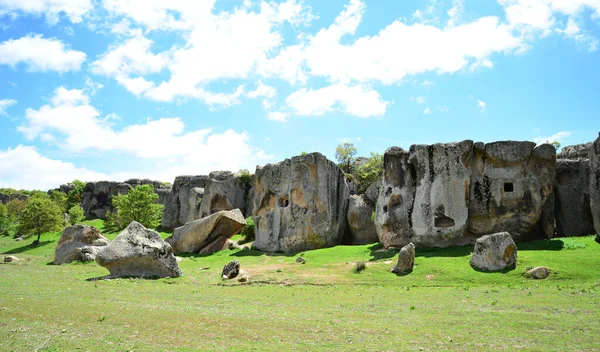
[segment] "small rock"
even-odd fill
[[[178,256],[175,256],[176,262],[181,262],[183,258]]]
[[[224,266],[222,273],[222,279],[224,280],[231,279],[237,277],[240,271],[240,265],[239,260],[235,259]]]
[[[527,271],[528,275],[535,279],[543,279],[547,278],[550,274],[550,270],[547,268],[543,266],[538,266]]]
[[[413,243],[409,243],[409,244],[401,248],[398,257],[398,261],[396,265],[392,268],[391,272],[398,274],[407,274],[413,271],[414,262],[415,258],[415,247]]]
[[[5,256],[4,259],[4,263],[8,263],[13,262],[21,260],[15,256],[8,255],[10,256]]]
[[[240,270],[239,276],[238,279],[239,282],[247,282],[249,279],[249,274],[244,270]]]
[[[16,238],[15,241],[23,241],[24,240],[23,236],[20,236]]]
[[[470,260],[470,264],[474,269],[484,271],[493,272],[515,267],[517,260],[517,248],[515,243],[508,231],[495,234],[483,236],[477,239],[472,256]]]
[[[301,256],[299,256],[296,260],[297,263],[301,263],[303,264],[307,261]]]

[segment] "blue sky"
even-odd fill
[[[600,130],[600,68],[600,0],[432,0],[412,1],[350,0],[306,1],[210,0],[0,0],[0,187],[49,189],[72,180],[122,180],[136,176],[171,182],[177,174],[207,174],[213,170],[255,169],[256,165],[276,162],[303,152],[320,151],[333,160],[336,145],[346,141],[354,143],[361,155],[384,151],[389,147],[470,139],[486,142],[505,140],[560,141],[564,146],[594,140]]]

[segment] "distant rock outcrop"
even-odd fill
[[[306,155],[296,156],[276,164],[270,164],[257,168],[255,176],[255,191],[253,216],[255,224],[256,238],[254,246],[260,250],[271,252],[282,251],[288,253],[311,249],[334,246],[342,243],[347,228],[346,220],[347,200],[350,195],[345,176],[338,166],[319,153],[312,153]]]
[[[172,252],[171,246],[163,240],[156,231],[147,229],[142,225],[134,221],[108,245],[102,248],[98,253],[96,257],[96,262],[110,271],[109,277],[145,277],[149,278],[160,277],[177,277],[183,275]]]
[[[88,182],[84,188],[81,206],[84,211],[84,216],[89,219],[96,218],[104,219],[107,212],[114,211],[111,202],[112,198],[120,194],[127,194],[130,188],[141,185],[149,184],[153,186],[155,191],[159,196],[159,203],[164,190],[168,189],[170,185],[164,185],[160,182],[146,179],[130,179],[123,182],[108,181]]]
[[[201,202],[204,188],[208,181],[208,176],[204,175],[188,176],[179,176],[175,178],[169,195],[165,199],[165,206],[163,218],[161,224],[162,227],[173,229],[186,223],[200,218],[199,213],[200,202]]]
[[[388,149],[384,156],[384,174],[376,208],[376,228],[381,243],[386,247],[401,247],[412,241],[417,247],[442,247],[472,243],[480,236],[508,229],[517,241],[553,236],[553,192],[556,168],[554,147],[547,144],[537,146],[531,142],[516,142],[474,143],[469,140],[457,143],[412,146],[408,152],[396,146]]]
[[[26,200],[30,197],[29,196],[21,194],[4,194],[0,193],[0,204],[6,204],[13,200],[17,199],[20,200]]]
[[[246,181],[240,173],[234,173],[227,171],[216,171],[210,173],[208,181],[204,189],[204,195],[199,210],[200,218],[225,210],[240,209],[243,215],[247,215],[246,211],[248,199],[248,193],[250,189],[252,180],[249,174]]]
[[[353,195],[349,198],[347,214],[347,220],[351,237],[344,243],[357,245],[374,243],[378,242],[378,238],[372,218],[372,214],[374,210],[374,206],[367,201],[365,195]]]
[[[555,192],[555,207],[556,233],[558,237],[581,236],[588,235],[595,232],[590,202],[590,163],[589,159],[577,159],[573,160],[563,159],[558,159]]]
[[[590,151],[592,147],[592,142],[589,143],[573,145],[566,146],[562,148],[561,152],[557,154],[557,159],[574,159],[572,160],[581,159],[590,159]]]

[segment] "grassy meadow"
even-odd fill
[[[6,255],[14,255],[23,260],[0,265],[0,351],[110,351],[191,350],[321,351],[478,350],[548,350],[565,351],[600,350],[600,246],[595,236],[557,239],[519,244],[517,269],[501,273],[480,273],[468,266],[472,247],[418,250],[413,273],[402,277],[389,273],[398,251],[381,249],[380,245],[346,246],[303,252],[306,264],[296,263],[297,255],[272,255],[250,250],[225,251],[209,256],[185,256],[179,264],[184,274],[182,278],[149,280],[139,279],[85,280],[105,276],[109,272],[95,263],[52,265],[53,255],[60,233],[42,235],[42,244],[34,249],[28,246],[32,239],[18,242],[9,237],[0,237],[0,260]],[[249,282],[220,281],[222,266],[236,258],[251,277]],[[526,267],[547,266],[554,272],[546,280],[531,280],[522,275]],[[366,262],[366,269],[358,274],[353,270],[357,261]],[[103,230],[101,221],[88,222]],[[105,233],[112,240],[118,233]]]

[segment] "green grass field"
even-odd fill
[[[600,350],[600,245],[594,237],[570,238],[519,244],[517,269],[504,273],[480,273],[468,266],[472,247],[418,250],[413,274],[399,277],[389,272],[397,252],[381,250],[379,245],[344,246],[301,253],[308,263],[295,263],[296,256],[270,255],[250,250],[224,251],[211,256],[185,256],[180,264],[184,276],[180,278],[152,280],[134,279],[86,281],[108,274],[107,270],[93,263],[51,266],[59,234],[45,234],[39,247],[29,248],[30,240],[18,242],[8,237],[0,237],[0,258],[9,253],[24,260],[0,265],[0,351],[63,351],[194,350],[319,351],[480,350]],[[222,266],[236,258],[251,277],[250,282],[220,281]],[[547,280],[526,279],[522,274],[526,268],[540,265],[548,266],[553,272]],[[365,261],[368,265],[362,273],[353,273],[356,261]],[[101,228],[101,221],[90,222]],[[107,233],[112,240],[118,233]]]

